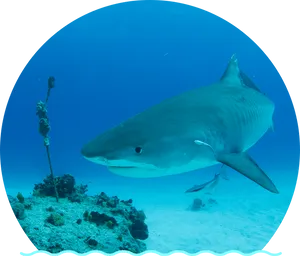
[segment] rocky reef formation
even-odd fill
[[[193,201],[192,205],[188,208],[188,210],[195,211],[204,210],[208,208],[212,207],[212,206],[217,204],[217,201],[211,198],[208,198],[208,199],[205,204],[203,200],[199,198],[195,198]]]
[[[25,199],[20,192],[16,197],[9,196],[9,200],[15,215],[24,231],[35,246],[40,250],[44,250],[52,253],[56,253],[66,250],[72,250],[80,253],[84,253],[93,250],[99,250],[108,253],[112,253],[121,250],[127,250],[135,253],[139,253],[146,250],[146,245],[142,240],[148,239],[148,228],[145,222],[146,217],[143,211],[140,211],[135,208],[131,199],[127,200],[121,200],[116,196],[110,197],[103,192],[94,196],[88,196],[86,193],[88,188],[87,185],[77,185],[73,176],[67,174],[60,177],[56,177],[57,190],[59,197],[59,203],[55,198],[55,191],[50,176],[46,177],[43,182],[34,186],[33,196]]]

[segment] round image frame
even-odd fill
[[[285,72],[285,76],[288,82],[295,97],[296,97],[296,81],[290,81],[288,78],[288,74],[286,73]],[[49,25],[49,32],[47,33],[41,33],[41,40],[49,33],[55,29],[55,28],[60,25]],[[5,97],[1,96],[0,99],[0,114],[5,108],[4,102],[5,98]],[[28,49],[25,51],[24,58],[26,58],[30,53],[33,48],[34,49],[38,42],[39,41],[34,41],[32,49]],[[293,207],[293,208],[288,219],[292,219],[295,217],[296,213],[296,206],[294,202]],[[240,24],[239,18],[235,17],[229,17],[232,19],[248,30],[246,25]],[[10,73],[9,76],[9,82],[8,87],[10,86],[11,82],[14,78],[16,73]],[[74,9],[73,15],[72,16],[76,15],[85,10],[86,9]],[[286,232],[287,229],[288,221],[287,221],[282,230],[282,232]],[[280,67],[280,58],[275,56],[274,57],[274,58]],[[1,187],[0,189],[0,199],[3,200],[3,194],[1,191]],[[107,2],[114,2],[112,1],[100,1],[103,2],[98,4],[101,4]],[[272,56],[272,50],[268,49],[268,50]],[[218,12],[220,12],[224,15],[220,9],[217,9]],[[29,246],[27,245],[26,247],[26,241],[24,241],[25,248]],[[298,110],[300,113],[300,105],[298,105]],[[17,72],[18,70],[20,66],[21,65],[17,66]],[[9,216],[11,221],[12,222],[13,222],[11,216]],[[195,2],[200,3],[200,1],[192,1]],[[298,189],[299,193],[300,191],[300,186]],[[66,21],[68,18],[72,18],[67,16]],[[280,237],[278,237],[277,240],[280,240]],[[281,247],[278,244],[277,247]],[[203,3],[200,4],[204,5]],[[263,42],[260,43],[264,44]]]

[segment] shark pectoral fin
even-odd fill
[[[222,178],[223,179],[228,181],[229,179],[226,171],[226,167],[224,167],[224,164],[222,164],[221,169],[219,173]]]
[[[272,123],[270,127],[270,130],[273,132],[275,132],[274,121],[272,121]]]
[[[240,173],[247,177],[269,191],[275,193],[279,193],[277,189],[273,183],[267,175],[260,168],[248,154],[244,152],[245,153],[240,153],[222,154],[218,155],[217,160],[222,163],[234,169]]]

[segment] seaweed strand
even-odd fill
[[[50,139],[48,135],[50,128],[49,119],[47,115],[47,108],[46,103],[47,105],[50,94],[51,89],[54,88],[54,84],[55,78],[52,76],[48,78],[48,88],[47,95],[45,103],[41,101],[38,102],[36,106],[36,115],[38,115],[39,119],[39,130],[40,134],[44,137],[44,145],[46,149],[48,160],[50,171],[50,173],[54,188],[56,200],[58,203],[58,195],[57,188],[53,172],[52,164],[50,154]]]

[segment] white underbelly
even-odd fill
[[[212,166],[218,164],[217,160],[207,159],[205,160],[193,160],[187,164],[183,166],[178,166],[170,168],[167,170],[165,175],[174,175],[182,173],[184,173],[196,170],[201,169]]]
[[[137,178],[150,178],[166,176],[175,175],[192,171],[208,167],[219,163],[215,160],[208,159],[206,160],[193,160],[187,164],[179,166],[175,166],[170,168],[163,169],[151,168],[142,168],[138,167],[130,168],[124,168],[108,167],[111,172],[118,175],[126,177]]]

